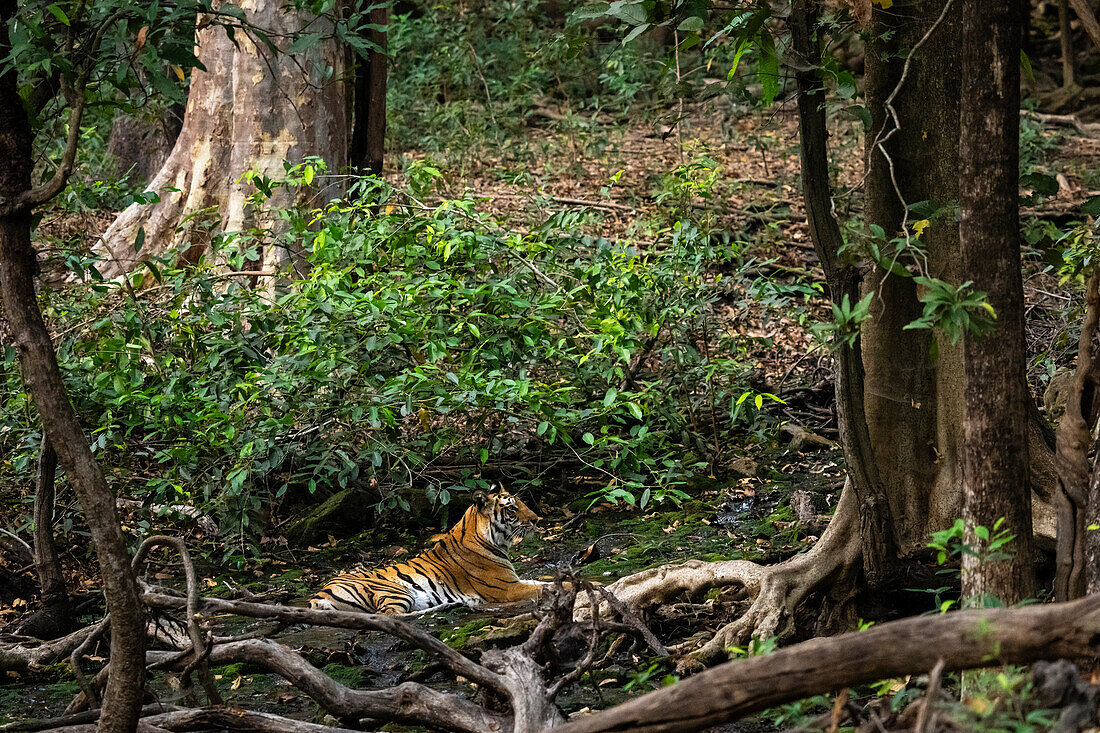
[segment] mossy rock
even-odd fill
[[[291,522],[286,531],[287,538],[297,543],[308,543],[318,539],[324,539],[328,533],[345,533],[364,529],[363,518],[369,516],[366,496],[357,488],[347,488],[336,493],[326,499],[320,504],[310,509],[301,517]]]

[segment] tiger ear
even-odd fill
[[[484,510],[489,504],[489,498],[485,492],[479,490],[474,493],[473,497],[475,506],[480,510]]]

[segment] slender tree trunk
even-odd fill
[[[388,63],[388,26],[386,30],[372,30],[368,38],[380,49],[370,51],[367,60],[357,57],[355,65],[354,108],[354,120],[349,156],[349,162],[361,172],[379,175],[383,169],[385,146]],[[375,25],[386,27],[389,23],[390,10],[388,5],[380,5],[370,10],[370,22]]]
[[[863,274],[855,263],[843,260],[840,255],[843,239],[837,222],[832,213],[827,141],[824,86],[816,69],[821,60],[821,44],[816,35],[818,16],[815,0],[793,0],[790,21],[793,51],[799,56],[796,75],[801,143],[801,169],[804,197],[811,237],[824,270],[832,301],[838,305],[845,298],[853,305],[860,299]],[[841,438],[852,486],[858,498],[864,579],[872,588],[886,578],[888,566],[897,556],[889,503],[880,479],[865,415],[864,394],[865,376],[858,338],[852,345],[839,345],[836,355],[836,399]]]
[[[1076,63],[1072,33],[1070,22],[1070,15],[1067,0],[1059,0],[1058,10],[1059,14],[1060,38],[1063,78],[1063,88],[1071,88],[1077,86],[1076,77]]]
[[[222,27],[211,23],[196,33],[196,55],[205,68],[192,71],[184,123],[170,155],[147,188],[161,196],[158,202],[134,205],[122,212],[95,247],[102,260],[98,267],[103,276],[114,279],[139,267],[146,258],[173,252],[181,262],[194,262],[208,255],[215,233],[254,230],[269,233],[254,268],[300,274],[304,271],[303,255],[294,242],[279,241],[281,221],[251,207],[247,198],[257,189],[243,178],[250,171],[273,180],[285,178],[284,163],[297,164],[312,156],[323,157],[332,173],[341,172],[346,163],[348,138],[344,82],[344,54],[337,46],[330,23],[302,12],[287,12],[279,0],[255,0],[242,6],[248,23],[265,31],[283,49],[277,54],[250,34],[238,29],[233,42]],[[318,178],[313,186],[299,189],[274,188],[265,208],[285,208],[305,199],[323,203],[342,189],[329,178]],[[311,31],[325,34],[314,45],[292,56],[288,52],[291,37],[312,20]],[[227,264],[224,254],[212,256],[211,261]],[[141,251],[134,245],[143,231]]]
[[[104,592],[112,619],[111,668],[99,730],[127,733],[135,729],[144,687],[144,624],[135,580],[114,505],[114,497],[96,463],[67,396],[50,338],[38,306],[35,289],[36,262],[30,236],[32,223],[31,211],[0,217],[0,290],[12,338],[19,352],[24,381],[35,402],[45,430],[76,492],[86,517],[99,560]],[[16,88],[16,74],[11,71],[0,76],[0,200],[12,200],[30,189],[33,165],[31,128]],[[15,0],[0,0],[0,55],[6,55],[9,48],[8,21],[15,13]]]
[[[1020,13],[1018,4],[967,0],[962,4],[963,38],[960,151],[960,243],[965,274],[979,290],[986,291],[997,316],[993,330],[987,335],[965,334],[964,357],[966,378],[963,459],[964,512],[968,543],[980,553],[963,555],[963,591],[972,600],[991,595],[1011,604],[1033,596],[1035,587],[1032,552],[1031,496],[1028,475],[1026,356],[1019,235],[1018,182]],[[999,519],[1016,538],[1007,548],[1011,558],[988,562],[980,556],[989,543],[975,535],[975,526],[991,529]]]
[[[34,560],[39,583],[42,607],[36,615],[33,632],[27,624],[22,627],[22,633],[28,633],[39,638],[55,638],[71,630],[72,618],[69,594],[65,582],[53,534],[57,454],[48,438],[43,435],[39,458],[34,501]]]

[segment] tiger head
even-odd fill
[[[477,491],[474,496],[474,509],[486,521],[487,539],[493,544],[503,548],[507,548],[520,542],[533,532],[539,517],[523,502],[500,487],[492,487],[489,493]]]

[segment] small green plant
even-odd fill
[[[966,281],[956,287],[938,278],[915,277],[914,282],[923,289],[918,298],[925,305],[921,317],[906,325],[904,329],[925,329],[938,328],[945,332],[952,344],[956,344],[966,333],[980,335],[988,332],[993,328],[996,316],[993,306],[987,301],[987,293],[971,289],[973,281]]]
[[[764,638],[752,637],[747,645],[743,647],[735,646],[727,648],[731,660],[734,659],[741,659],[760,656],[765,656],[774,652],[778,647],[778,640],[774,637],[768,637]]]
[[[834,321],[817,325],[814,330],[823,341],[832,336],[832,344],[834,348],[852,348],[859,337],[861,325],[871,318],[870,307],[874,295],[873,291],[853,305],[850,301],[849,296],[846,292],[839,303],[833,302],[831,306]]]

